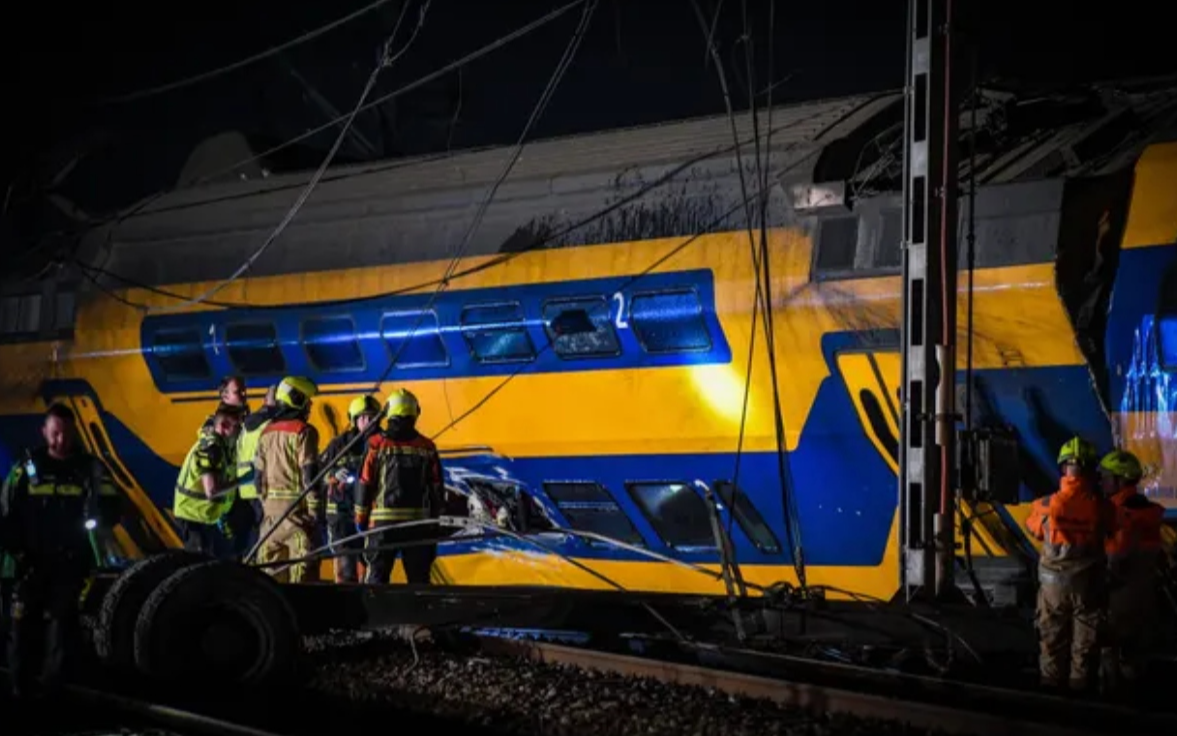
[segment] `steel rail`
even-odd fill
[[[1145,732],[1129,726],[1133,718],[1141,718],[1141,712],[1115,706],[1080,702],[1070,699],[986,687],[977,708],[962,705],[937,703],[901,695],[873,693],[866,690],[734,672],[728,670],[543,642],[508,640],[487,636],[481,637],[482,645],[489,654],[517,656],[533,661],[567,665],[619,675],[646,677],[670,684],[707,687],[730,695],[766,699],[818,714],[843,713],[860,717],[905,722],[914,727],[977,736],[1088,736],[1094,733],[1177,734],[1177,717],[1153,714]],[[1042,719],[1062,709],[1095,712],[1119,724],[1104,732],[1094,722],[1063,724]],[[1004,695],[1018,705],[1015,716],[999,712]],[[968,684],[943,681],[944,687],[970,688]]]
[[[178,730],[184,734],[207,734],[211,736],[284,736],[278,733],[236,723],[175,707],[142,700],[123,695],[76,684],[64,684],[61,689],[65,695],[117,712],[125,713],[138,719]],[[11,678],[11,671],[5,667],[0,667],[0,675],[5,679]]]

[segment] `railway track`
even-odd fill
[[[765,676],[709,667],[543,642],[483,638],[483,647],[489,652],[544,663],[566,665],[624,676],[649,678],[670,684],[701,687],[735,696],[764,699],[819,715],[848,714],[861,718],[903,722],[915,728],[976,736],[1075,736],[1097,734],[1177,734],[1177,714],[1153,713],[1109,704],[919,676],[897,674],[866,668],[737,650],[702,647],[695,649],[703,658],[737,668],[759,659],[759,669],[795,670],[795,677]]]

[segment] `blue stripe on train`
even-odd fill
[[[835,372],[821,385],[798,447],[788,456],[808,564],[876,566],[881,561],[897,502],[896,476],[862,430],[844,383]],[[1024,496],[1029,497],[1051,491],[1058,483],[1053,461],[1059,444],[1073,433],[1082,433],[1103,446],[1110,444],[1110,433],[1083,366],[978,371],[978,421],[1011,424],[1017,431],[1023,447]],[[509,473],[540,493],[544,481],[593,479],[604,484],[653,550],[671,552],[625,490],[626,481],[712,481],[732,478],[736,454],[730,453],[521,458],[505,462]],[[114,416],[104,410],[85,381],[47,383],[46,395],[85,394],[94,399],[119,456],[158,505],[168,508],[177,468],[163,460]],[[784,549],[785,534],[781,489],[774,452],[744,453],[739,482]],[[39,417],[23,416],[0,419],[0,437],[16,448],[34,437]],[[739,530],[735,540],[741,561],[784,564],[790,560],[787,548],[770,556],[754,546]],[[843,333],[823,341],[831,365],[837,350],[861,348],[862,337]],[[574,545],[579,556],[619,559],[641,559],[638,555],[613,549]],[[678,551],[675,556],[696,561],[715,560],[715,552],[700,550]],[[475,470],[487,460],[472,458],[446,462]]]
[[[141,327],[141,347],[156,386],[164,393],[214,390],[221,376],[237,373],[269,383],[289,374],[308,375],[321,384],[374,383],[384,376],[396,352],[399,366],[387,374],[386,380],[419,380],[508,375],[516,372],[549,373],[727,363],[732,355],[715,313],[714,279],[710,269],[684,271],[603,278],[441,292],[430,307],[428,294],[383,297],[325,304],[312,303],[268,309],[232,309],[145,317]],[[474,319],[469,307],[516,305],[535,357],[511,362],[480,362],[471,353],[472,340],[477,340],[482,351],[499,349],[518,356],[529,352],[521,334],[507,331],[514,316],[507,307],[497,318],[484,310],[481,317],[501,320],[477,337],[471,325],[463,332],[463,317]],[[544,325],[557,309],[552,302],[588,298],[578,306],[586,307],[600,334],[566,337],[567,350],[545,349],[550,340]],[[174,340],[170,375],[160,360],[167,353],[157,339]],[[236,330],[240,343],[227,345],[227,328]],[[309,356],[304,343],[318,351],[318,365]],[[403,351],[399,344],[411,334],[412,344]],[[252,355],[241,355],[240,348],[252,348]],[[429,305],[432,315],[417,317]]]

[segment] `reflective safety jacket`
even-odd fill
[[[395,437],[388,432],[379,433],[370,437],[356,492],[356,522],[363,523],[369,519],[376,524],[438,517],[440,513],[444,488],[440,460],[436,447],[431,440],[413,430],[402,437]]]
[[[354,513],[355,485],[359,477],[367,446],[362,442],[356,442],[349,447],[359,434],[359,430],[353,427],[331,441],[320,459],[320,468],[328,468],[323,482],[326,500],[326,512],[329,519],[343,515],[350,518]],[[350,477],[350,481],[339,476]]]
[[[63,460],[52,458],[44,447],[29,453],[11,469],[0,491],[0,543],[7,552],[31,556],[35,559],[53,558],[71,560],[88,566],[94,562],[87,523],[89,519],[109,527],[118,522],[119,493],[111,481],[107,467],[94,456],[81,452]]]
[[[1105,548],[1111,570],[1115,574],[1128,575],[1137,573],[1151,577],[1162,549],[1161,529],[1163,524],[1164,508],[1138,492],[1136,487],[1126,487],[1110,498],[1116,514],[1116,530],[1108,540]]]
[[[254,464],[258,443],[263,432],[278,411],[276,406],[263,406],[260,410],[245,417],[237,437],[236,448],[237,479],[246,478],[255,471]],[[238,488],[239,497],[246,500],[254,499],[258,497],[256,482],[243,482]]]
[[[265,501],[293,501],[298,498],[307,481],[312,480],[316,473],[319,450],[319,435],[314,427],[301,418],[286,418],[279,416],[266,425],[260,436],[254,461],[256,481],[260,497]],[[316,488],[306,498],[307,510],[315,517],[322,511],[321,490]]]
[[[1094,491],[1087,480],[1064,476],[1060,481],[1060,489],[1051,495],[1035,500],[1027,523],[1028,528],[1042,543],[1042,552],[1039,559],[1040,572],[1051,574],[1039,576],[1044,583],[1104,565],[1106,542],[1116,530],[1115,511],[1109,502]]]
[[[211,474],[216,478],[218,487],[229,486],[235,479],[235,467],[233,453],[228,441],[213,433],[203,431],[187,455],[176,482],[173,505],[173,512],[176,518],[203,524],[214,524],[229,510],[235,497],[235,491],[210,500],[204,492],[201,477],[206,474]]]

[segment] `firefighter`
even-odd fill
[[[275,399],[276,383],[268,389],[263,405],[257,412],[247,414],[242,420],[241,429],[237,434],[235,451],[237,467],[238,488],[237,499],[226,517],[226,522],[233,536],[233,550],[236,556],[241,557],[251,548],[256,539],[263,512],[254,478],[254,460],[259,439],[265,428],[281,409]]]
[[[1109,578],[1108,645],[1102,651],[1102,669],[1106,687],[1113,692],[1137,684],[1158,624],[1159,603],[1156,573],[1162,550],[1161,531],[1164,513],[1163,507],[1151,501],[1136,489],[1143,473],[1138,457],[1126,451],[1112,451],[1100,463],[1102,486],[1116,513],[1117,529],[1106,545]]]
[[[382,409],[380,403],[370,395],[354,399],[349,405],[348,414],[351,426],[329,444],[320,461],[321,467],[331,467],[325,478],[327,531],[329,542],[333,545],[335,581],[339,583],[358,583],[358,554],[339,554],[346,550],[361,550],[363,546],[361,538],[345,542],[340,549],[334,546],[337,540],[355,535],[354,514],[355,481],[359,475],[367,444],[356,439],[366,431],[369,435],[378,430]]]
[[[1062,475],[1059,490],[1034,502],[1027,524],[1029,530],[1043,543],[1039,560],[1039,586],[1036,617],[1040,641],[1040,674],[1043,685],[1050,688],[1066,687],[1081,691],[1091,688],[1098,652],[1099,636],[1103,619],[1105,543],[1115,529],[1114,509],[1095,489],[1093,479],[1098,459],[1094,447],[1083,439],[1074,437],[1061,448],[1058,461]]]
[[[8,655],[14,696],[25,694],[33,676],[30,667],[40,654],[44,683],[51,692],[59,686],[78,634],[77,620],[80,595],[94,569],[102,563],[94,536],[97,528],[117,523],[118,497],[104,464],[79,447],[75,416],[69,408],[55,404],[48,408],[41,431],[46,445],[28,452],[9,473],[0,492],[0,551],[11,557],[15,581],[12,605],[12,626]]]
[[[312,400],[318,393],[317,385],[306,377],[286,377],[278,385],[274,395],[279,409],[261,432],[254,460],[256,485],[262,502],[263,516],[260,532],[265,539],[259,555],[263,563],[302,558],[311,549],[323,512],[319,489],[315,489],[300,499],[303,489],[310,487],[316,479],[319,450],[318,432],[308,421]],[[292,582],[309,582],[317,579],[318,566],[300,562],[284,568],[269,568],[274,577]]]
[[[173,512],[185,549],[218,556],[226,551],[225,536],[232,538],[232,531],[225,526],[225,516],[235,501],[236,469],[234,457],[234,438],[243,413],[242,406],[221,403],[213,415],[211,429],[202,431],[183,463],[174,490]]]
[[[397,389],[387,398],[385,410],[387,425],[385,431],[370,438],[356,490],[356,530],[365,531],[369,522],[380,531],[367,536],[365,560],[367,565],[366,583],[389,583],[396,558],[400,553],[408,583],[428,584],[437,546],[436,542],[398,549],[382,550],[385,546],[435,539],[438,533],[437,524],[396,527],[397,523],[437,518],[440,514],[443,486],[439,455],[432,441],[418,433],[415,426],[421,411],[416,397],[405,389]]]

